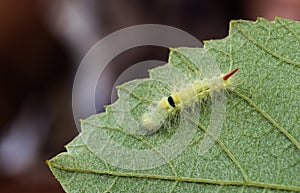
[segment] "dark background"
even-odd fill
[[[44,162],[65,149],[62,147],[78,134],[73,120],[71,100],[73,79],[80,61],[91,46],[104,36],[117,30],[133,25],[151,23],[163,24],[173,26],[192,34],[200,40],[223,38],[227,36],[229,21],[233,19],[246,19],[255,20],[258,15],[271,20],[276,16],[280,16],[293,19],[300,19],[300,1],[296,0],[233,0],[229,1],[215,0],[154,0],[150,1],[132,0],[28,0],[24,1],[16,0],[0,0],[0,192],[7,193],[32,192],[64,192]],[[130,50],[120,56],[113,62],[124,67],[134,63],[148,59],[157,59],[166,60],[168,51],[154,47]],[[108,104],[108,99],[104,92],[99,104]],[[110,73],[113,80],[117,75],[117,70]],[[111,82],[103,82],[108,85],[111,90]]]

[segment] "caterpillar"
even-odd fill
[[[215,92],[219,89],[231,87],[232,83],[229,78],[237,72],[239,68],[235,68],[235,69],[228,73],[222,76],[222,81],[223,81],[222,85],[215,85],[214,87],[210,87],[207,80],[201,80],[194,83],[185,88],[181,89],[177,92],[175,92],[168,96],[163,98],[159,101],[157,105],[153,106],[149,109],[149,112],[145,113],[142,117],[142,124],[145,129],[145,134],[152,134],[156,132],[163,124],[168,114],[172,114],[174,111],[179,110],[190,104],[195,100],[199,100],[207,98],[209,94]]]
[[[172,48],[168,64],[149,70],[150,78],[141,79],[137,79],[123,84],[117,87],[119,99],[107,109],[113,112],[114,119],[119,126],[127,132],[139,135],[150,135],[155,133],[161,128],[166,128],[167,131],[170,128],[176,128],[177,135],[186,135],[185,139],[189,137],[197,130],[197,126],[201,112],[204,110],[205,106],[201,102],[210,98],[210,116],[207,129],[212,132],[218,137],[222,128],[226,110],[226,95],[224,91],[229,88],[233,88],[236,81],[231,77],[238,71],[238,67],[224,75],[220,71],[213,58],[205,49],[181,47],[183,48]],[[207,137],[205,144],[211,144],[206,142],[211,139]],[[178,136],[177,140],[181,137]],[[185,133],[182,133],[183,129]]]

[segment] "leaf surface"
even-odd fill
[[[226,117],[221,135],[205,155],[198,155],[199,145],[205,134],[209,119],[209,102],[203,102],[201,114],[200,125],[187,148],[176,159],[166,160],[166,164],[155,168],[144,170],[131,170],[119,168],[112,165],[93,150],[104,145],[99,137],[99,132],[104,131],[115,142],[125,147],[138,150],[154,149],[165,143],[174,133],[173,128],[162,128],[152,135],[142,136],[132,134],[121,127],[113,114],[116,109],[125,110],[129,108],[131,113],[138,117],[144,113],[145,105],[172,91],[172,84],[179,81],[177,75],[168,74],[167,68],[163,67],[151,71],[150,76],[154,78],[161,77],[159,81],[147,80],[138,80],[124,84],[119,89],[120,102],[107,107],[106,112],[92,116],[81,122],[83,132],[66,146],[67,152],[62,153],[48,161],[49,167],[67,193],[80,192],[209,192],[300,192],[300,115],[299,111],[300,97],[300,56],[299,52],[300,44],[300,23],[282,18],[277,18],[272,22],[260,18],[255,22],[239,20],[231,22],[229,36],[221,40],[213,40],[205,42],[205,49],[209,53],[198,54],[204,50],[200,48],[180,48],[172,49],[170,53],[169,64],[174,66],[191,81],[202,74],[193,68],[198,65],[206,65],[209,74],[210,67],[206,60],[198,57],[210,54],[223,73],[229,72],[232,68],[240,67],[235,76],[235,89],[229,89],[227,94]],[[121,157],[119,161],[130,162],[130,157]],[[168,158],[157,149],[157,153],[164,159]],[[84,139],[91,139],[88,145]],[[123,116],[122,121],[129,125]],[[130,101],[125,104],[122,100]],[[177,123],[171,119],[171,123]],[[138,82],[139,86],[135,87]]]

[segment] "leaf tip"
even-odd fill
[[[170,47],[169,49],[171,53],[172,52],[176,51],[176,48],[174,48]]]
[[[257,17],[257,21],[265,20],[264,19],[264,18],[259,16]]]
[[[230,20],[229,24],[231,25],[229,26],[233,25],[239,21],[237,20]]]
[[[203,43],[204,45],[210,41],[211,40],[204,40]]]
[[[111,106],[111,104],[107,105],[104,105],[104,109],[106,110],[110,108]]]
[[[47,164],[50,168],[50,160],[45,160],[46,166]]]
[[[278,16],[275,16],[274,19],[275,22],[281,21],[288,20],[288,19]]]

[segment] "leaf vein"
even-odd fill
[[[296,31],[294,31],[289,27],[287,27],[289,26],[285,24],[287,23],[283,23],[283,21],[279,19],[277,19],[278,24],[279,23],[290,32],[300,41],[300,36],[299,36],[294,32]]]
[[[171,170],[175,176],[178,176],[177,172],[175,168],[170,161],[170,160],[167,159],[165,155],[156,148],[153,144],[146,140],[142,137],[131,133],[127,132],[120,128],[116,128],[112,127],[104,126],[95,125],[90,123],[86,123],[89,124],[91,126],[101,129],[106,128],[108,129],[117,131],[123,133],[125,135],[130,136],[140,141],[151,148],[155,151],[162,156],[162,157],[168,164]]]
[[[269,49],[265,46],[257,41],[252,37],[244,30],[241,28],[237,22],[234,22],[232,26],[233,27],[239,31],[243,36],[255,45],[260,48],[267,53],[280,60],[286,63],[294,65],[297,67],[300,67],[300,63],[298,63],[294,61],[290,60],[287,58],[283,57]]]
[[[285,129],[278,123],[268,114],[265,112],[260,108],[252,100],[241,93],[235,90],[231,90],[231,92],[232,92],[239,97],[245,101],[249,104],[255,109],[267,120],[276,128],[283,134],[295,145],[298,150],[300,150],[300,143]]]
[[[246,173],[240,164],[235,157],[222,141],[212,133],[205,128],[204,126],[199,123],[198,122],[198,127],[206,133],[213,139],[218,143],[223,150],[228,156],[240,171],[243,177],[246,182],[249,181],[248,175]]]

